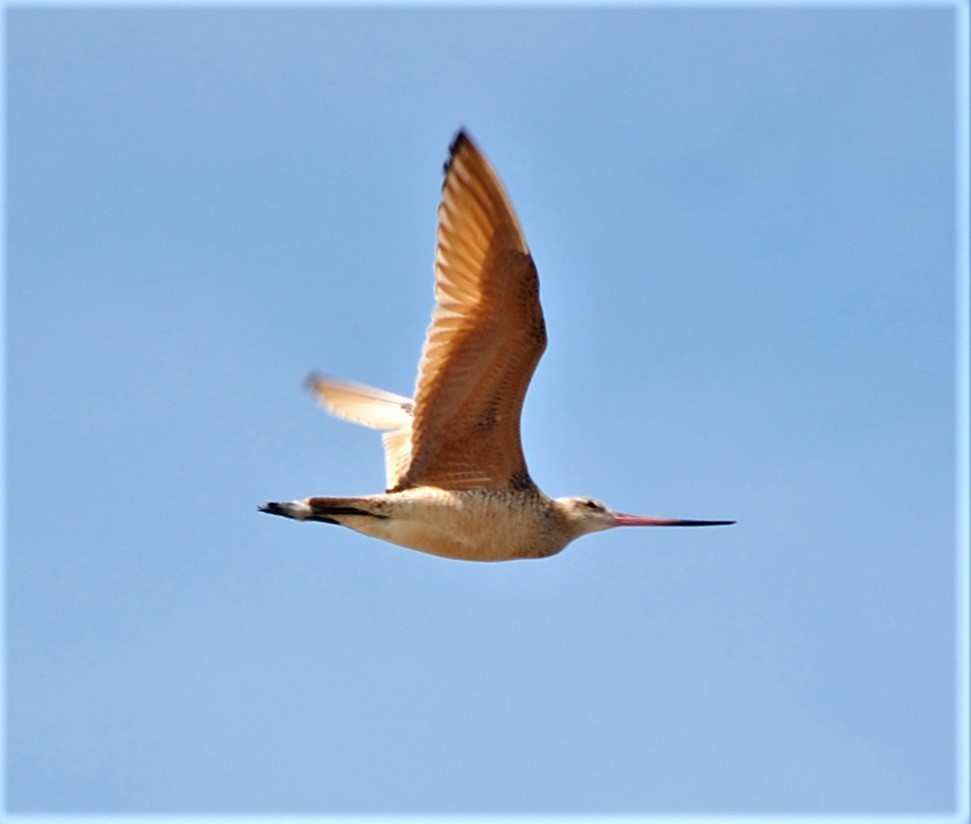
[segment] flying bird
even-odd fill
[[[296,501],[263,503],[261,511],[298,520],[335,524],[402,546],[444,557],[474,561],[498,561],[551,556],[582,535],[622,526],[711,526],[735,522],[663,518],[616,513],[598,500],[585,497],[549,498],[535,485],[528,472],[520,439],[520,416],[526,390],[548,341],[540,302],[537,271],[512,204],[494,170],[467,133],[460,131],[450,147],[439,206],[435,260],[435,305],[422,352],[414,398],[311,373],[306,382],[321,404],[333,415],[383,432],[387,492],[359,497],[311,497]]]

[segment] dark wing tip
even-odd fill
[[[447,176],[450,169],[455,159],[460,152],[467,148],[476,149],[475,145],[464,126],[460,128],[458,131],[449,146],[449,155],[443,166],[443,174]]]
[[[317,384],[320,381],[326,377],[321,373],[312,369],[305,377],[303,383],[303,388],[310,392],[314,392]]]
[[[473,143],[468,132],[464,126],[460,126],[449,147],[449,152],[450,156],[454,156],[459,151],[463,145]]]

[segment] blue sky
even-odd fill
[[[957,804],[956,509],[955,6],[522,9],[9,9],[7,17],[7,803],[14,812],[324,812],[949,813]],[[310,368],[409,394],[430,309],[435,213],[446,146],[464,124],[494,162],[514,201],[539,269],[550,342],[527,399],[522,430],[532,476],[550,495],[592,494],[621,511],[739,521],[721,530],[624,530],[585,538],[550,560],[482,566],[433,558],[324,525],[290,523],[257,513],[261,501],[380,491],[384,474],[376,435],[325,416],[300,388]]]

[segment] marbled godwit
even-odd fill
[[[550,556],[581,535],[620,526],[708,526],[734,523],[635,516],[616,513],[597,500],[581,497],[551,499],[538,489],[528,474],[520,439],[520,413],[527,387],[547,342],[536,269],[509,198],[489,163],[464,131],[459,133],[450,147],[439,208],[435,265],[435,306],[420,361],[414,400],[373,388],[312,375],[307,383],[324,407],[335,416],[384,431],[387,491],[383,494],[346,498],[312,497],[299,501],[262,504],[261,511],[296,519],[343,525],[360,533],[431,554],[464,560],[495,561]]]

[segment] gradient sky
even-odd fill
[[[948,813],[957,803],[955,468],[955,6],[902,8],[335,9],[7,10],[8,182],[7,798],[14,812],[317,812]],[[538,266],[551,343],[527,398],[522,430],[532,476],[550,495],[591,494],[620,510],[678,517],[738,519],[736,527],[702,530],[621,530],[585,538],[550,560],[484,565],[438,559],[325,526],[259,515],[261,501],[381,491],[383,454],[376,434],[327,417],[300,388],[310,368],[409,394],[431,305],[435,214],[445,150],[460,124],[469,128],[508,186]]]

